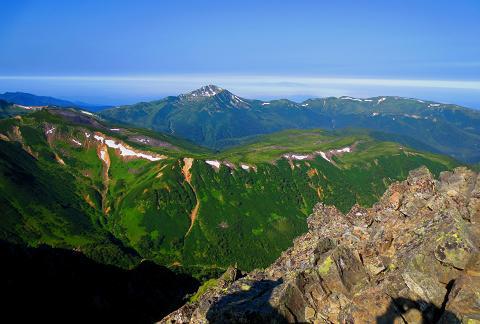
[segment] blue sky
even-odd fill
[[[361,1],[257,1],[107,1],[27,1],[2,1],[2,17],[0,21],[0,91],[18,90],[101,103],[122,103],[176,94],[207,83],[217,83],[247,97],[278,97],[301,98],[310,96],[351,95],[361,96],[390,95],[412,96],[480,107],[480,0],[435,1]]]

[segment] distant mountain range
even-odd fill
[[[81,102],[74,102],[56,98],[47,96],[40,96],[28,93],[20,92],[6,92],[0,95],[0,99],[8,102],[24,106],[44,106],[69,107],[74,107],[86,109],[90,111],[98,111],[104,109],[109,107],[107,106],[94,105],[90,104]]]
[[[422,150],[448,155],[463,162],[472,163],[480,163],[480,111],[455,105],[417,99],[387,96],[370,98],[336,97],[309,99],[299,103],[284,99],[268,101],[245,99],[215,85],[209,85],[188,93],[149,102],[145,102],[113,108],[93,105],[19,92],[7,92],[0,95],[0,118],[28,113],[31,106],[47,106],[60,108],[71,107],[94,112],[109,122],[146,128],[183,138],[214,150],[220,150],[237,145],[250,143],[256,136],[288,129],[301,129],[322,128],[328,130],[336,130],[350,128],[361,128],[379,132],[370,134],[381,140],[395,141]]]
[[[480,162],[480,111],[454,105],[401,97],[375,97],[362,99],[344,96],[308,100],[298,103],[288,100],[278,100],[266,101],[245,99],[217,86],[209,85],[186,94],[167,97],[160,100],[108,109],[98,113],[104,118],[113,122],[133,125],[167,133],[188,139],[198,144],[214,149],[221,149],[250,141],[253,136],[288,129],[298,129],[321,128],[329,130],[335,130],[347,128],[363,128],[382,132],[382,139],[400,142],[420,149],[449,155],[465,162]]]

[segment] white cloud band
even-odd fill
[[[480,81],[474,80],[442,80],[420,79],[399,79],[377,78],[349,78],[327,77],[297,76],[253,75],[223,75],[201,74],[189,75],[186,74],[182,75],[163,75],[141,76],[137,75],[127,76],[0,76],[1,80],[44,80],[57,81],[102,82],[128,82],[132,81],[141,82],[164,83],[197,83],[202,84],[209,83],[229,84],[234,83],[239,86],[244,85],[275,85],[285,87],[306,87],[331,85],[360,86],[403,87],[426,88],[437,88],[460,89],[480,90]]]

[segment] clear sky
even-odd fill
[[[480,107],[480,0],[432,1],[427,0],[377,1],[348,0],[326,1],[258,1],[204,1],[119,1],[1,0],[0,33],[0,92],[17,90],[103,103],[121,103],[179,93],[207,83],[217,83],[247,97],[297,97],[339,95],[371,96],[388,94],[426,98]]]

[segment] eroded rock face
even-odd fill
[[[458,168],[451,172],[443,172],[437,182],[425,167],[411,172],[407,180],[391,185],[377,204],[367,210],[355,205],[346,216],[335,208],[318,203],[308,221],[309,232],[294,241],[294,246],[286,251],[268,269],[255,271],[237,280],[221,280],[221,286],[209,289],[196,303],[186,305],[163,319],[162,323],[274,323],[297,322],[322,323],[410,323],[433,322],[452,323],[480,321],[480,176],[465,168]]]

